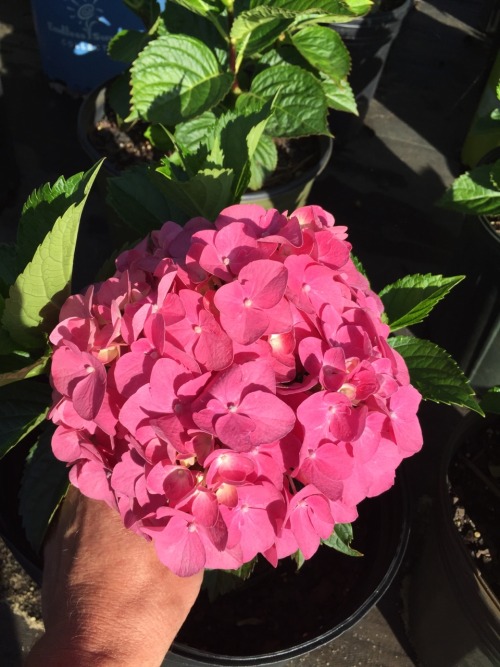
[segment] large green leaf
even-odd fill
[[[500,188],[495,183],[499,181],[495,177],[495,165],[482,165],[457,178],[439,201],[440,205],[464,214],[479,215],[500,215]],[[496,166],[500,169],[500,160]]]
[[[160,37],[149,43],[137,58],[131,69],[132,103],[136,112],[146,121],[161,123],[170,127],[194,117],[216,106],[228,93],[233,82],[232,73],[221,71],[217,60],[210,48],[197,39],[186,36],[169,34]]]
[[[468,408],[478,413],[483,414],[468,380],[456,363],[445,350],[427,340],[404,336],[389,337],[388,341],[392,347],[399,352],[407,364],[412,384],[417,388],[424,398],[438,403],[451,404]]]
[[[70,293],[74,254],[81,215],[91,187],[97,175],[101,162],[83,176],[77,190],[81,193],[78,202],[72,203],[56,221],[36,250],[31,260],[10,289],[9,297],[6,301],[2,319],[2,324],[14,341],[29,349],[42,349],[46,344],[46,336],[57,322],[59,309]]]
[[[51,390],[48,383],[35,380],[27,380],[6,386],[0,386],[0,459],[13,447],[45,419],[51,400]]]
[[[331,28],[322,26],[309,26],[301,29],[292,36],[293,44],[305,59],[322,73],[333,81],[338,83],[347,77],[351,68],[351,60],[350,55],[339,34]]]
[[[168,0],[183,7],[194,13],[198,14],[207,18],[214,13],[219,13],[223,8],[220,1],[216,0]]]
[[[20,502],[20,511],[26,535],[35,551],[40,551],[48,528],[58,507],[65,495],[69,486],[67,465],[54,457],[51,448],[51,439],[54,429],[51,424],[47,424],[36,444],[31,450],[26,462],[19,496]]]
[[[403,278],[383,288],[379,293],[384,305],[391,331],[396,331],[400,329],[414,325],[420,322],[429,314],[436,304],[448,294],[452,288],[463,280],[465,276],[445,277],[441,275],[424,274],[414,274]]]
[[[268,68],[256,76],[252,82],[250,91],[239,96],[237,103],[237,109],[256,109],[279,94],[279,98],[274,107],[274,113],[266,128],[266,133],[274,137],[295,137],[322,134],[330,135],[327,120],[327,101],[320,81],[313,75],[297,66],[284,64]]]
[[[24,204],[17,232],[17,241],[18,263],[16,277],[32,259],[37,249],[58,218],[62,216],[71,204],[80,202],[83,198],[88,176],[83,173],[79,173],[67,179],[61,176],[53,184],[47,183],[32,192]]]

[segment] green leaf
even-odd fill
[[[232,73],[221,71],[217,60],[210,48],[197,39],[182,35],[173,35],[169,34],[150,42],[140,54],[131,69],[132,101],[134,110],[145,120],[171,126],[194,117],[216,106],[229,91],[233,82]]]
[[[464,214],[481,215],[500,215],[500,190],[494,184],[492,178],[494,165],[482,165],[458,177],[438,202],[442,206]]]
[[[38,376],[44,373],[47,369],[51,355],[48,351],[47,353],[34,361],[27,363],[30,359],[18,354],[10,354],[8,357],[0,356],[0,386],[6,385],[26,379]]]
[[[323,80],[322,83],[323,88],[327,101],[329,107],[335,110],[359,115],[357,104],[353,91],[347,80],[340,81],[338,84],[327,80]]]
[[[440,275],[424,274],[414,274],[403,278],[387,286],[380,291],[379,295],[383,302],[392,332],[400,329],[414,325],[422,321],[431,311],[438,302],[442,299],[459,283],[463,280],[465,276],[445,277]]]
[[[306,561],[306,560],[303,553],[299,548],[297,551],[292,554],[291,554],[290,558],[294,561],[297,569],[297,572],[303,566]]]
[[[108,178],[107,202],[118,215],[121,221],[121,242],[127,240],[131,242],[144,237],[151,231],[160,227],[162,223],[169,219],[178,219],[178,211],[167,198],[158,185],[159,178],[153,169],[146,166],[136,166],[123,171],[119,176]]]
[[[54,184],[47,183],[40,188],[32,192],[24,204],[17,234],[18,262],[18,268],[16,276],[21,272],[32,259],[37,249],[53,226],[57,219],[63,215],[70,205],[79,202],[83,198],[87,175],[79,173],[69,178],[59,177]],[[15,281],[11,280],[11,284]]]
[[[482,398],[480,402],[481,407],[486,414],[495,414],[500,415],[500,387],[497,386],[490,389],[488,391]]]
[[[107,51],[109,56],[114,60],[121,61],[127,63],[132,63],[138,55],[151,39],[149,33],[132,30],[122,30],[112,37],[108,44]]]
[[[470,409],[478,413],[483,414],[468,380],[456,363],[446,351],[430,341],[406,336],[398,336],[388,338],[389,344],[402,355],[407,365],[410,374],[411,382],[422,395],[424,399],[446,404],[452,404]]]
[[[260,139],[251,162],[251,172],[249,184],[249,189],[255,191],[262,188],[266,178],[276,170],[278,159],[278,154],[276,146],[271,137],[263,134]]]
[[[131,107],[130,80],[130,74],[128,70],[122,74],[118,76],[110,82],[106,89],[106,100],[109,104],[117,116],[119,122],[122,122],[124,118],[128,118],[131,123],[133,114]],[[137,117],[132,120],[138,120],[138,117]]]
[[[39,349],[46,345],[46,336],[56,324],[60,307],[71,291],[71,279],[74,254],[81,214],[90,190],[102,163],[99,163],[79,179],[79,190],[80,194],[79,201],[71,204],[55,222],[51,231],[47,233],[43,241],[38,247],[32,259],[10,289],[9,297],[6,301],[1,323],[13,339],[23,347]]]
[[[199,116],[176,126],[174,135],[177,142],[188,152],[194,152],[202,142],[206,142],[207,138],[212,132],[217,120],[215,115],[212,111],[207,111]]]
[[[274,113],[267,126],[266,133],[274,137],[295,137],[322,134],[330,135],[327,120],[327,102],[320,81],[310,73],[296,66],[283,64],[266,69],[254,78],[249,92],[240,95],[237,101],[237,110],[256,109],[279,94],[279,99],[274,107]]]
[[[348,21],[355,17],[364,15],[369,11],[372,5],[371,0],[273,0],[273,6],[278,7],[297,13],[297,19],[301,21],[308,20],[306,21],[326,22],[331,23]],[[252,7],[267,4],[269,0],[252,0]]]
[[[244,56],[249,56],[255,53],[264,51],[274,43],[293,21],[295,14],[282,9],[270,6],[262,6],[242,12],[235,18],[231,30],[231,39],[237,52],[236,71],[238,71],[242,60]]]
[[[230,111],[220,118],[215,129],[216,137],[209,157],[210,161],[221,167],[231,170],[234,175],[233,188],[233,201],[238,201],[247,189],[250,178],[250,163],[256,151],[261,138],[275,106],[275,99],[266,103],[258,112],[242,115],[238,115]]]
[[[48,528],[69,486],[67,465],[54,457],[51,448],[51,440],[54,430],[52,424],[48,424],[31,450],[26,462],[19,495],[20,505],[20,512],[27,537],[35,551],[40,551]]]
[[[327,540],[322,540],[322,543],[346,555],[357,557],[363,556],[363,554],[350,546],[353,539],[353,532],[352,525],[348,523],[342,524],[336,523],[334,529],[331,535]]]
[[[228,169],[208,168],[203,169],[186,181],[177,180],[167,166],[163,165],[156,170],[165,177],[161,186],[167,197],[189,217],[201,216],[214,221],[221,209],[236,202],[232,193],[232,187],[234,179],[233,173]]]
[[[303,57],[314,67],[333,81],[338,83],[347,77],[351,68],[351,58],[339,34],[330,27],[318,26],[307,26],[292,35],[292,42]]]
[[[25,380],[25,381],[6,386],[0,386],[0,459],[46,418],[51,401],[51,389],[48,383],[44,383],[36,380]]]
[[[207,18],[213,13],[220,13],[221,9],[221,4],[215,0],[170,0],[170,1],[183,7],[194,13],[198,14]]]

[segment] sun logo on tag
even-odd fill
[[[93,28],[97,21],[109,25],[109,23],[103,16],[103,12],[97,5],[98,0],[94,0],[82,2],[78,0],[70,0],[70,2],[65,6],[71,19],[77,20],[81,25],[90,40]]]

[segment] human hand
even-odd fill
[[[42,591],[42,611],[46,632],[33,648],[28,657],[25,667],[112,667],[158,667],[195,601],[202,581],[202,573],[183,579],[173,574],[158,560],[153,545],[124,527],[118,514],[102,502],[88,499],[72,486],[61,508],[55,528],[48,538],[44,553],[44,567]]]

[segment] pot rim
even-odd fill
[[[396,548],[389,563],[377,584],[373,586],[371,592],[358,607],[347,617],[325,632],[293,646],[268,653],[241,656],[233,655],[219,654],[190,647],[179,641],[174,641],[170,650],[177,657],[194,660],[193,665],[204,665],[212,667],[242,667],[249,666],[262,667],[266,665],[279,665],[292,658],[299,657],[332,641],[351,628],[358,622],[373,608],[386,592],[393,581],[401,565],[406,552],[410,534],[410,504],[408,488],[403,469],[399,467],[394,486],[380,496],[388,498],[386,494],[398,495],[392,501],[397,502],[400,515],[398,531]],[[379,496],[374,499],[366,499],[383,502]]]

